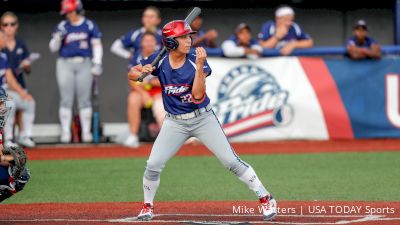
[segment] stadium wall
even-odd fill
[[[127,61],[112,54],[109,50],[110,46],[115,39],[129,30],[140,25],[141,8],[136,10],[106,12],[86,11],[87,16],[97,21],[103,33],[104,55],[104,73],[101,78],[100,88],[101,116],[104,121],[110,123],[121,123],[126,122],[126,99],[129,89],[126,80],[126,69]],[[55,11],[46,13],[20,13],[20,26],[19,35],[25,40],[32,51],[41,53],[42,57],[33,67],[33,74],[27,77],[28,87],[35,97],[37,104],[37,111],[36,124],[58,123],[58,104],[59,100],[55,74],[55,65],[56,55],[50,54],[48,44],[52,30],[61,18]],[[297,20],[314,39],[316,46],[327,45],[342,45],[346,37],[351,36],[351,25],[356,18],[363,18],[368,21],[372,35],[382,44],[388,45],[393,44],[393,25],[392,18],[393,14],[390,9],[363,9],[347,12],[325,9],[297,9]],[[206,18],[204,26],[208,28],[217,28],[220,34],[218,42],[221,42],[230,35],[231,31],[236,24],[244,21],[252,26],[254,36],[258,32],[263,22],[272,18],[273,8],[260,9],[246,9],[245,14],[242,9],[224,9],[224,19],[220,17],[221,9],[205,9],[204,14]],[[162,8],[163,21],[182,17],[182,9],[174,9]]]

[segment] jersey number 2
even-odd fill
[[[182,103],[192,103],[192,95],[191,94],[188,94],[180,96]]]

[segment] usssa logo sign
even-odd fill
[[[218,103],[214,106],[217,116],[223,127],[228,137],[232,137],[259,129],[274,126],[279,126],[287,124],[293,119],[293,108],[288,104],[289,92],[282,89],[273,76],[261,68],[253,65],[241,65],[228,72],[224,77],[218,89]]]

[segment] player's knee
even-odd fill
[[[71,109],[73,106],[73,100],[71,99],[72,100],[66,99],[62,99],[60,102],[60,107],[62,108],[66,108]]]
[[[237,176],[242,176],[249,167],[249,165],[248,164],[244,162],[239,160],[236,160],[232,162],[227,164],[226,167],[233,173]]]
[[[35,108],[36,104],[34,100],[27,102],[26,101],[25,111],[28,113],[32,113],[32,115],[35,111]]]
[[[139,93],[133,91],[129,94],[128,99],[128,105],[134,106],[142,104],[141,103],[141,97]]]
[[[79,109],[91,108],[91,101],[89,100],[82,100],[78,102],[78,105]]]
[[[153,170],[148,168],[147,167],[144,173],[144,177],[148,180],[152,181],[156,181],[160,179],[160,172],[158,171]]]

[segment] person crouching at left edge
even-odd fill
[[[8,114],[14,106],[12,101],[9,100],[6,91],[0,87],[0,202],[1,202],[17,193],[17,192],[22,191],[25,185],[30,179],[30,174],[29,170],[25,167],[26,163],[26,155],[24,151],[21,147],[17,146],[10,146],[3,148],[2,135],[3,137],[3,130]]]
[[[87,143],[92,142],[93,138],[91,131],[92,108],[91,95],[92,80],[101,75],[102,71],[102,63],[103,49],[101,41],[102,34],[94,21],[87,18],[83,15],[83,7],[80,0],[63,0],[61,3],[61,15],[65,16],[65,20],[63,20],[55,27],[49,46],[51,53],[59,52],[59,58],[57,59],[56,72],[57,80],[60,94],[59,119],[61,123],[61,136],[60,141],[63,143],[70,143],[71,139],[71,130],[72,112],[74,96],[77,96],[79,112],[79,116],[82,129],[82,140]]]

